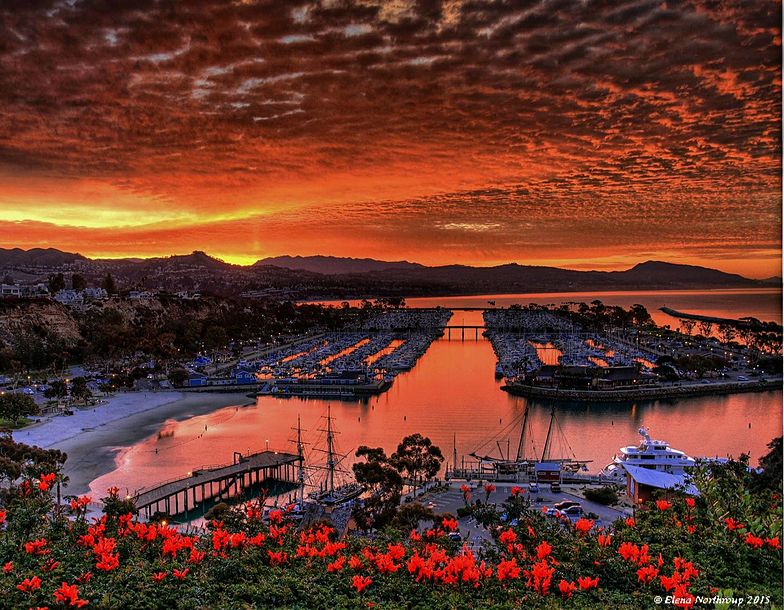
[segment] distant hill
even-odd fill
[[[732,274],[705,267],[656,261],[647,261],[638,264],[628,270],[620,272],[610,272],[622,277],[626,281],[667,282],[690,283],[703,285],[718,284],[756,282],[737,274]]]
[[[43,248],[35,248],[28,250],[17,248],[10,249],[0,248],[0,267],[16,266],[21,267],[54,267],[71,264],[80,261],[87,261],[88,259],[80,254],[64,252],[53,248],[41,249]]]
[[[756,280],[710,268],[648,260],[623,271],[580,271],[552,267],[523,265],[512,263],[490,267],[451,265],[430,267],[406,261],[383,261],[366,258],[345,258],[326,256],[282,256],[264,259],[248,266],[230,264],[200,251],[170,257],[114,259],[90,259],[81,255],[52,249],[16,249],[0,249],[0,272],[25,281],[44,280],[53,272],[79,273],[95,286],[110,272],[121,288],[148,288],[169,291],[191,290],[224,295],[235,295],[247,290],[270,290],[281,292],[293,299],[330,299],[514,293],[620,290],[647,290],[781,287],[781,279]]]
[[[348,258],[317,255],[318,256],[282,256],[265,258],[256,262],[253,266],[273,266],[296,270],[300,270],[327,275],[337,275],[374,272],[391,269],[397,270],[406,269],[425,269],[423,265],[406,261],[383,261],[367,258]]]

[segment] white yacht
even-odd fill
[[[681,475],[685,473],[685,469],[693,467],[696,463],[695,459],[678,450],[671,448],[666,441],[658,440],[652,440],[646,428],[640,428],[639,432],[642,438],[640,444],[620,448],[620,454],[615,456],[614,460],[601,471],[601,475],[607,479],[620,482],[625,479],[626,473],[623,467],[626,464],[676,475]]]

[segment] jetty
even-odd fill
[[[696,314],[678,311],[666,306],[658,308],[663,312],[671,316],[681,319],[686,319],[704,322],[708,322],[720,325],[727,325],[739,328],[748,328],[754,330],[761,330],[766,329],[781,332],[782,326],[771,322],[765,323],[755,319],[740,319],[726,318]]]
[[[250,487],[278,483],[297,484],[299,468],[302,457],[295,454],[270,451],[264,451],[245,456],[235,451],[233,464],[204,467],[194,470],[184,477],[168,481],[151,488],[147,488],[137,491],[132,497],[138,511],[149,519],[154,514],[161,511],[172,516],[185,513],[197,506],[211,501],[215,502],[240,495]]]

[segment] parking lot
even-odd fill
[[[595,513],[598,517],[595,525],[607,527],[618,518],[624,518],[631,515],[631,508],[625,511],[618,507],[609,507],[586,500],[576,493],[578,487],[569,485],[562,485],[562,491],[554,493],[550,491],[549,485],[540,485],[539,493],[532,494],[532,505],[535,509],[548,508],[559,502],[570,500],[580,502],[585,513]],[[462,482],[452,482],[447,491],[429,491],[416,499],[424,505],[430,507],[436,514],[449,513],[457,516],[457,509],[465,505],[463,494],[460,489]],[[467,543],[477,544],[491,539],[490,533],[471,517],[459,518],[460,531]],[[495,483],[497,489],[490,493],[488,503],[499,505],[509,498],[514,483]],[[484,483],[470,483],[473,503],[477,498],[484,502],[485,496]],[[523,493],[529,493],[525,484],[516,484],[527,490]]]

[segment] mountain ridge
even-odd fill
[[[124,287],[155,288],[167,291],[191,290],[230,295],[249,291],[280,290],[294,299],[373,298],[384,296],[416,296],[620,290],[706,289],[780,287],[780,280],[757,280],[706,267],[651,260],[638,263],[627,269],[618,271],[578,270],[547,266],[525,265],[514,262],[487,267],[477,267],[459,264],[428,266],[408,261],[382,261],[370,258],[289,256],[264,258],[250,265],[231,264],[200,251],[166,257],[114,259],[90,259],[82,255],[53,249],[0,249],[0,272],[14,279],[45,281],[53,273],[80,273],[96,286],[108,272]]]

